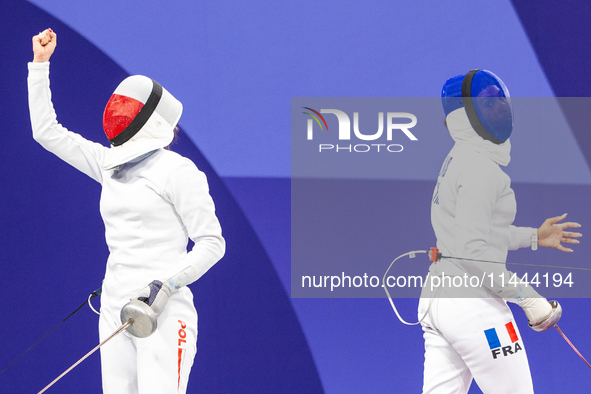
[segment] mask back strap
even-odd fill
[[[117,146],[121,145],[129,140],[138,133],[148,120],[156,108],[161,98],[163,89],[161,85],[152,79],[153,85],[152,90],[148,99],[137,115],[127,127],[116,136],[109,141],[113,146]]]
[[[476,112],[472,99],[471,92],[471,88],[473,77],[480,69],[474,69],[467,73],[463,80],[461,91],[464,105],[469,121],[476,133],[484,139],[492,142],[498,145],[504,143],[489,133],[482,124]]]

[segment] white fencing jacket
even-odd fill
[[[516,201],[509,176],[502,171],[500,165],[506,166],[510,160],[510,140],[498,145],[483,139],[472,129],[464,108],[451,112],[446,119],[448,129],[455,143],[445,160],[442,166],[433,195],[431,207],[431,221],[437,240],[437,247],[443,255],[469,259],[505,262],[508,251],[530,246],[532,241],[532,234],[536,234],[537,229],[526,227],[516,227],[512,225],[516,214]],[[467,275],[485,279],[482,283],[491,293],[509,299],[526,297],[524,289],[506,285],[510,275],[503,279],[498,275],[508,275],[504,264],[490,264],[452,259],[443,259],[430,267],[430,273],[435,275],[462,276]],[[529,285],[527,293],[533,289]]]
[[[105,152],[109,149],[100,144],[92,142],[58,124],[52,102],[49,81],[49,62],[43,63],[29,63],[29,75],[28,80],[30,113],[34,137],[43,147],[101,184],[100,210],[105,226],[105,235],[110,254],[108,259],[101,302],[102,307],[112,308],[116,314],[131,297],[153,280],[165,281],[183,271],[182,280],[178,280],[175,287],[179,288],[198,279],[224,255],[225,245],[205,175],[190,160],[170,151],[163,149],[147,152],[142,157],[111,170],[103,170],[102,163]],[[196,243],[191,251],[187,253],[188,237]]]

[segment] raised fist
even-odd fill
[[[47,62],[50,58],[54,51],[57,43],[57,36],[51,29],[47,29],[37,35],[33,36],[32,40],[33,44],[33,49],[34,57],[33,62]]]

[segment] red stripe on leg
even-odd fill
[[[184,349],[180,348],[178,350],[178,376],[177,389],[177,393],[180,388],[181,369],[182,361],[182,356],[183,350]]]

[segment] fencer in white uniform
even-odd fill
[[[467,394],[473,378],[485,394],[533,394],[533,386],[524,344],[506,301],[515,302],[523,308],[530,323],[534,327],[560,317],[550,303],[525,283],[509,285],[512,275],[503,264],[478,263],[478,260],[505,262],[508,250],[539,245],[570,252],[560,242],[578,243],[579,233],[563,231],[567,227],[580,227],[579,223],[559,223],[566,215],[546,220],[539,229],[512,226],[516,213],[516,203],[509,176],[499,166],[508,166],[510,159],[510,136],[513,126],[513,112],[507,88],[497,76],[486,70],[474,70],[469,73],[452,78],[444,85],[442,97],[447,127],[455,143],[441,167],[431,204],[431,221],[437,240],[437,247],[442,254],[464,259],[443,259],[431,265],[429,275],[452,278],[479,278],[482,287],[464,279],[435,288],[425,287],[419,305],[418,313],[424,332],[425,356],[423,394]]]
[[[115,337],[101,348],[101,365],[104,394],[185,393],[190,371],[196,351],[197,329],[197,316],[191,291],[186,286],[199,278],[224,255],[225,245],[205,175],[188,159],[166,149],[174,137],[174,130],[182,111],[182,104],[155,81],[143,76],[133,76],[126,79],[118,86],[107,105],[103,121],[106,134],[112,146],[107,148],[68,130],[58,123],[51,99],[49,80],[49,59],[55,48],[57,36],[49,29],[33,37],[34,62],[29,63],[29,105],[34,138],[45,148],[101,184],[100,210],[105,226],[105,237],[110,252],[103,284],[99,329],[101,342],[121,325],[120,310],[131,299],[139,299],[151,307],[158,316],[156,331],[147,338],[136,338],[125,332]],[[196,243],[191,251],[187,252],[188,237]]]

